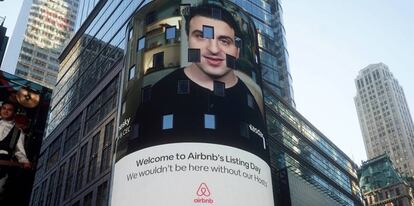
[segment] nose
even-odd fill
[[[221,50],[221,49],[218,43],[217,39],[209,39],[209,42],[208,49],[211,53],[216,54],[220,52]]]

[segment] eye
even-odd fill
[[[223,46],[228,46],[232,44],[232,41],[230,39],[226,38],[223,38],[219,39],[220,44],[225,45]]]

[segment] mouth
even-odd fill
[[[217,57],[213,56],[215,57],[209,56],[203,56],[206,60],[209,65],[215,67],[217,67],[221,65],[224,60],[223,58]]]

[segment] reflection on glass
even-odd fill
[[[130,80],[134,78],[135,76],[135,71],[136,69],[134,64],[129,70],[129,78],[128,79]]]
[[[137,51],[138,51],[144,48],[145,46],[145,37],[141,37],[138,41]]]

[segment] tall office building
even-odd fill
[[[3,58],[6,48],[6,46],[8,42],[8,37],[6,35],[7,28],[3,26],[4,24],[5,17],[0,17],[0,66],[2,63]]]
[[[354,99],[358,115],[367,155],[369,160],[385,153],[389,155],[391,160],[398,171],[403,175],[410,176],[414,176],[414,126],[403,90],[386,65],[382,63],[372,64],[361,70],[355,81],[357,89],[357,94]]]
[[[119,99],[120,73],[129,57],[124,55],[133,55],[135,50],[127,51],[127,44],[134,44],[141,45],[148,50],[157,49],[166,43],[162,40],[166,33],[164,15],[149,15],[149,22],[154,24],[153,30],[147,30],[148,34],[158,38],[144,40],[139,44],[128,28],[132,18],[144,6],[151,1],[122,0],[116,1],[90,1],[80,1],[80,9],[78,23],[80,27],[60,56],[60,68],[57,85],[54,90],[47,132],[43,143],[32,195],[31,205],[53,204],[58,205],[107,205],[112,169],[112,154],[116,143]],[[276,176],[289,167],[290,180],[296,184],[291,191],[298,201],[309,201],[296,193],[294,189],[306,187],[308,192],[307,197],[323,197],[318,203],[329,205],[359,205],[360,196],[356,176],[356,165],[352,161],[295,111],[287,60],[288,56],[285,46],[284,31],[281,19],[282,11],[278,0],[255,1],[251,0],[236,0],[235,2],[251,14],[259,34],[258,41],[264,81],[266,101],[266,114],[272,137],[271,148],[272,174]],[[286,183],[286,176],[279,178],[281,183]],[[289,190],[284,187],[281,192]],[[181,1],[187,3],[192,1]]]
[[[23,41],[18,57],[12,57],[8,56],[8,58],[18,58],[15,73],[18,76],[40,84],[50,88],[53,88],[56,82],[59,65],[58,57],[66,45],[74,31],[75,23],[80,0],[58,0],[54,1],[42,0],[34,1],[30,9],[29,17]]]

